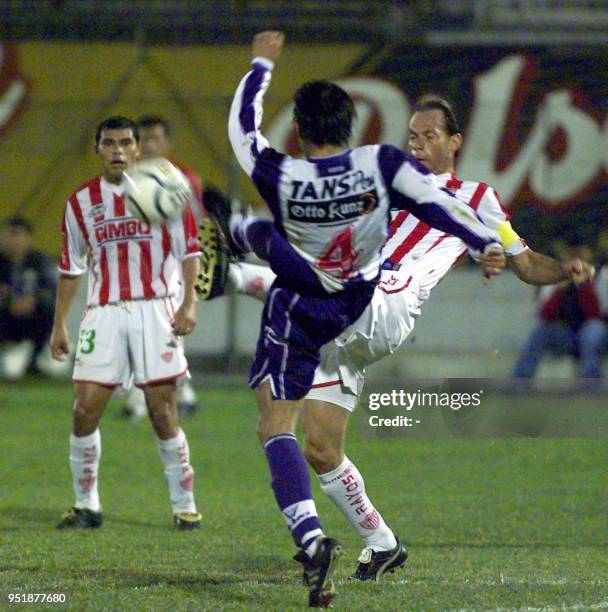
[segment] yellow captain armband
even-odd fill
[[[507,249],[511,245],[520,239],[519,235],[515,231],[512,227],[510,222],[506,221],[496,228],[496,231],[500,237],[503,249]]]

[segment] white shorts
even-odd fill
[[[127,386],[132,375],[136,385],[141,386],[173,380],[187,373],[187,362],[184,354],[182,339],[173,333],[172,324],[176,301],[170,298],[129,301],[87,308],[80,325],[73,376],[74,382],[94,382],[108,387]]]
[[[335,341],[324,346],[321,351],[321,362],[316,370],[312,388],[305,398],[330,402],[352,412],[356,407],[363,389],[366,367],[391,354],[404,342],[413,329],[415,321],[420,313],[419,289],[415,279],[405,271],[383,271],[382,275],[371,302],[358,320],[343,332]]]

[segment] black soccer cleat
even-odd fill
[[[335,594],[335,587],[331,578],[338,560],[342,553],[342,545],[336,540],[322,536],[319,541],[317,551],[311,560],[303,550],[293,557],[304,566],[303,577],[303,583],[310,588],[309,593],[309,607],[328,608]]]
[[[63,514],[61,520],[56,526],[58,529],[73,528],[89,529],[101,527],[103,520],[102,513],[88,509],[84,509],[73,507]]]
[[[362,552],[359,558],[359,563],[356,572],[351,577],[351,579],[363,581],[372,580],[378,582],[386,572],[393,572],[404,565],[408,557],[407,550],[397,537],[397,544],[392,550],[386,551],[374,551],[370,548],[365,548]]]
[[[208,218],[201,223],[199,230],[199,241],[201,249],[200,264],[200,269],[195,286],[199,299],[208,300],[224,295],[229,265],[228,257],[224,247],[220,243],[219,231],[214,221]]]
[[[211,187],[206,187],[203,193],[203,201],[206,209],[210,217],[218,228],[221,234],[225,245],[228,250],[228,254],[238,259],[242,258],[245,254],[242,248],[237,244],[232,235],[230,229],[229,224],[232,213],[232,205],[230,200],[220,191]]]
[[[202,520],[202,515],[197,512],[193,513],[187,512],[183,512],[174,514],[174,525],[177,530],[184,531],[189,531],[193,530],[200,529]]]

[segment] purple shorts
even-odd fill
[[[264,380],[270,379],[273,397],[277,399],[294,400],[303,398],[311,388],[315,370],[320,362],[320,350],[323,345],[333,340],[358,318],[372,299],[376,282],[358,283],[326,297],[311,297],[273,284],[267,297],[262,317],[260,335],[257,345],[254,363],[250,371],[249,386],[256,389]]]

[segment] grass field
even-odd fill
[[[114,404],[102,420],[102,451],[100,486],[105,522],[100,531],[57,531],[54,526],[63,511],[73,502],[67,452],[71,398],[69,384],[32,383],[0,386],[0,608],[8,607],[9,592],[66,593],[69,610],[285,610],[302,608],[307,598],[297,565],[289,559],[295,551],[272,497],[266,465],[254,434],[256,415],[251,392],[243,388],[218,387],[200,390],[201,411],[184,422],[197,475],[196,494],[205,518],[201,532],[173,532],[167,493],[152,431],[147,422],[133,423],[122,421]],[[344,542],[345,554],[336,573],[339,593],[333,607],[344,610],[531,609],[608,609],[607,506],[608,466],[606,440],[523,439],[477,440],[364,440],[353,427],[347,451],[366,477],[369,494],[410,550],[406,569],[377,584],[347,582],[362,545],[332,504],[313,485],[325,531]]]

